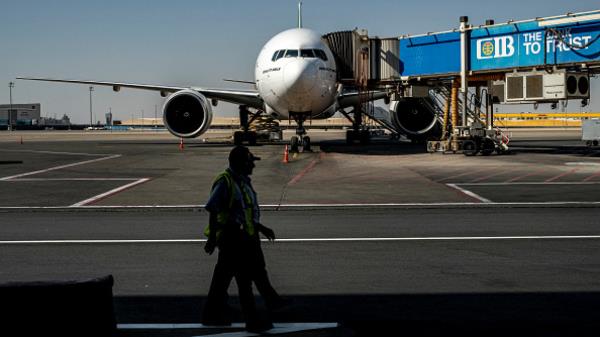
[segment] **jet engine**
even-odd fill
[[[409,138],[413,140],[425,140],[430,137],[439,137],[441,134],[441,122],[433,106],[434,103],[428,98],[402,98],[404,99],[390,102],[390,109],[391,120],[393,124],[400,132],[405,134]]]
[[[210,127],[212,120],[212,110],[211,105],[205,96],[196,91],[187,89],[176,92],[167,99],[163,107],[163,118],[164,124],[173,135],[183,138],[194,138],[204,133]]]

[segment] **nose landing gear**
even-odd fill
[[[303,125],[306,119],[306,114],[291,114],[292,119],[293,118],[297,125],[296,131],[296,135],[291,137],[290,144],[290,152],[307,152],[311,151],[311,142],[310,137],[306,135],[306,131]]]

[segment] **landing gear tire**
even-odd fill
[[[251,146],[255,146],[257,143],[257,136],[256,132],[248,132],[247,135],[248,144]]]
[[[360,144],[365,145],[369,144],[370,142],[370,132],[367,130],[361,130],[360,132],[359,130]]]
[[[311,150],[311,142],[310,137],[306,136],[302,138],[302,143],[303,151],[306,152],[310,152]]]
[[[346,135],[346,143],[349,145],[353,144],[356,141],[354,140],[358,140],[358,136],[356,132],[353,130],[347,130]]]
[[[242,145],[244,141],[248,141],[248,145],[253,146],[257,144],[257,136],[256,132],[252,131],[245,132],[243,131],[235,131],[233,135],[233,141],[235,145]]]
[[[300,141],[298,136],[293,136],[291,137],[290,146],[290,152],[299,152],[299,145]]]
[[[471,140],[465,140],[463,143],[463,154],[466,156],[473,156],[477,154],[478,150],[477,144],[475,141]]]
[[[243,141],[244,136],[242,131],[235,131],[233,135],[233,141],[235,145],[241,145]]]
[[[481,154],[484,156],[488,156],[492,154],[494,152],[495,148],[495,144],[493,140],[486,138],[485,138],[482,143],[481,150]]]

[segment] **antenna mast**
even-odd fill
[[[299,1],[298,6],[298,28],[302,28],[302,1]]]

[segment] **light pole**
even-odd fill
[[[91,86],[89,87],[90,107],[90,128],[94,127],[93,126],[93,120],[92,103],[92,93],[94,90],[93,86]]]
[[[144,109],[141,109],[142,121],[141,120],[142,127],[142,131],[143,133],[144,125]]]
[[[10,108],[8,114],[8,131],[12,131],[12,112],[13,108],[12,97],[12,90],[14,87],[14,82],[9,82],[9,92]]]
[[[154,119],[153,124],[156,128],[157,120],[157,106],[155,103],[155,108]]]

